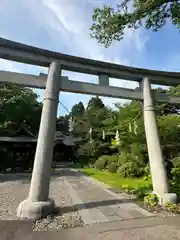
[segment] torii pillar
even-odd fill
[[[169,193],[168,179],[167,176],[165,164],[162,150],[159,135],[157,121],[154,106],[153,97],[152,93],[150,80],[146,77],[145,77],[140,84],[142,92],[143,92],[144,104],[143,102],[144,122],[145,130],[147,145],[149,158],[151,173],[152,175],[153,191],[159,198],[159,203],[162,205],[168,202],[171,203],[175,203],[177,199],[177,195],[173,193]]]
[[[53,211],[55,205],[53,200],[49,198],[49,190],[51,173],[51,169],[53,154],[53,148],[56,125],[57,110],[59,99],[59,92],[61,77],[61,65],[55,61],[50,64],[46,85],[44,102],[42,112],[40,125],[35,157],[30,189],[28,198],[20,203],[17,210],[17,214],[18,218],[23,219],[31,219],[36,220],[45,217]]]

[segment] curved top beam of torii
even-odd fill
[[[90,59],[68,55],[35,47],[20,43],[1,38],[0,39],[0,58],[15,61],[21,62],[29,64],[41,66],[48,67],[52,61],[57,61],[62,63],[62,68],[65,70],[95,75],[105,74],[112,78],[116,78],[135,81],[139,82],[142,78],[146,77],[150,78],[153,84],[173,86],[180,84],[180,73],[176,72],[169,72],[152,70],[125,66],[107,62],[98,61]]]

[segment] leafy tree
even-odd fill
[[[0,136],[11,136],[17,131],[21,129],[21,126],[26,128],[27,130],[35,135],[37,135],[39,127],[41,115],[42,107],[42,103],[38,102],[38,95],[31,90],[32,89],[22,87],[17,85],[9,84],[4,84],[6,85],[1,85],[0,90]],[[0,155],[1,159],[0,164],[0,171],[6,172],[6,168],[11,168],[11,170],[18,166],[21,170],[32,168],[33,150],[23,149],[18,152],[18,148],[15,152],[16,155],[12,154],[11,150],[10,150],[3,144],[0,148]]]
[[[7,84],[0,88],[0,134],[2,135],[6,135],[11,133],[14,131],[18,130],[20,126],[22,123],[26,125],[32,133],[37,134],[39,127],[40,120],[42,108],[42,103],[38,102],[38,95],[28,88],[21,87],[17,85],[9,84]]]
[[[97,39],[99,43],[103,44],[107,47],[111,44],[113,40],[121,40],[124,36],[124,32],[126,28],[132,28],[137,29],[141,26],[143,26],[147,29],[151,29],[156,32],[165,25],[169,19],[179,30],[180,28],[180,0],[124,0],[121,4],[117,4],[115,8],[106,5],[101,8],[95,8],[94,12],[92,17],[94,22],[91,28],[91,36],[96,39]]]
[[[161,140],[162,147],[167,164],[170,164],[171,167],[171,160],[172,158],[177,156],[179,153],[180,143],[179,145],[180,137],[180,117],[177,115],[168,115],[166,116],[162,116],[158,118],[159,131]]]
[[[97,157],[104,153],[109,153],[110,141],[109,142],[104,139],[103,138],[103,121],[108,118],[107,117],[110,112],[110,109],[106,108],[101,99],[97,97],[94,97],[89,100],[88,105],[83,115],[78,116],[75,123],[73,132],[76,136],[80,136],[83,140],[79,147],[79,151],[81,154],[88,155],[92,157]],[[92,129],[92,133],[90,133],[90,129]],[[76,109],[74,107],[74,105],[72,109]]]
[[[88,111],[93,110],[97,110],[105,107],[101,99],[97,96],[98,97],[93,97],[89,100],[87,108]]]
[[[108,114],[108,110],[105,106],[101,99],[98,97],[94,97],[89,100],[88,105],[86,111],[86,115],[88,119],[89,123],[89,125],[93,128],[94,132],[94,134],[96,130],[101,128],[102,126],[102,121],[105,120]]]
[[[58,117],[56,125],[56,130],[60,131],[64,133],[68,133],[69,131],[69,115],[64,115],[66,116],[62,116]]]
[[[89,128],[90,128],[88,120],[86,117],[84,117],[76,119],[74,126],[73,132],[75,136],[79,136],[83,138],[81,139],[85,139],[83,140],[86,141],[89,133]]]
[[[162,103],[156,103],[156,113],[159,117],[160,116],[171,114],[179,114],[180,110],[180,104],[174,104],[166,103],[160,104]],[[170,87],[168,90],[160,88],[152,90],[154,91],[154,92],[166,94],[174,96],[180,96],[180,85],[179,85],[175,87]]]
[[[72,108],[71,113],[72,117],[76,117],[75,118],[83,116],[83,115],[85,111],[85,110],[84,106],[82,102],[78,102],[80,103],[74,105]]]

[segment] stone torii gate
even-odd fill
[[[3,83],[9,82],[19,84],[30,87],[45,89],[45,96],[42,113],[38,139],[31,182],[29,196],[23,201],[20,204],[17,211],[17,216],[22,219],[38,219],[46,216],[51,213],[54,207],[54,200],[49,198],[49,190],[51,170],[51,165],[53,154],[53,146],[58,103],[60,91],[79,93],[117,98],[143,100],[144,121],[147,144],[153,185],[153,191],[158,195],[161,205],[168,201],[172,203],[176,202],[176,194],[169,192],[168,181],[159,136],[153,101],[172,103],[180,103],[180,98],[170,96],[163,94],[156,94],[151,92],[151,84],[174,86],[180,84],[180,73],[157,71],[130,67],[99,61],[92,60],[58,53],[26,45],[0,38],[0,58],[49,68],[48,77],[44,74],[36,75],[31,75],[0,71],[0,82]],[[88,74],[97,75],[99,78],[99,84],[94,84],[70,80],[65,76],[61,76],[61,70],[66,70]],[[140,88],[137,90],[109,86],[109,77],[113,78],[129,80],[139,82]]]

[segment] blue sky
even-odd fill
[[[153,33],[142,28],[137,31],[130,29],[127,30],[123,41],[119,42],[115,42],[107,49],[100,45],[94,40],[90,38],[89,31],[92,21],[91,19],[93,8],[97,6],[101,6],[105,3],[115,4],[118,0],[57,0],[33,0],[29,1],[23,0],[1,0],[0,11],[0,36],[12,40],[73,55],[106,61],[132,66],[171,71],[180,71],[180,50],[179,45],[180,39],[180,35],[177,29],[169,23],[158,33]],[[47,72],[47,69],[8,61],[0,59],[0,69],[12,71],[38,74],[40,72]],[[81,101],[86,105],[90,97],[85,95],[66,93],[60,93],[60,101],[70,110],[75,103]],[[71,79],[81,81],[96,82],[97,78],[93,76],[86,75],[69,72],[63,72],[63,75],[68,75]],[[135,83],[115,79],[111,79],[111,84],[115,86],[121,86],[129,88],[133,88],[137,86]],[[104,102],[111,106],[116,102],[123,101],[116,99],[103,98]],[[58,114],[62,115],[67,112],[60,105]],[[43,98],[43,91],[38,91],[41,101]]]

